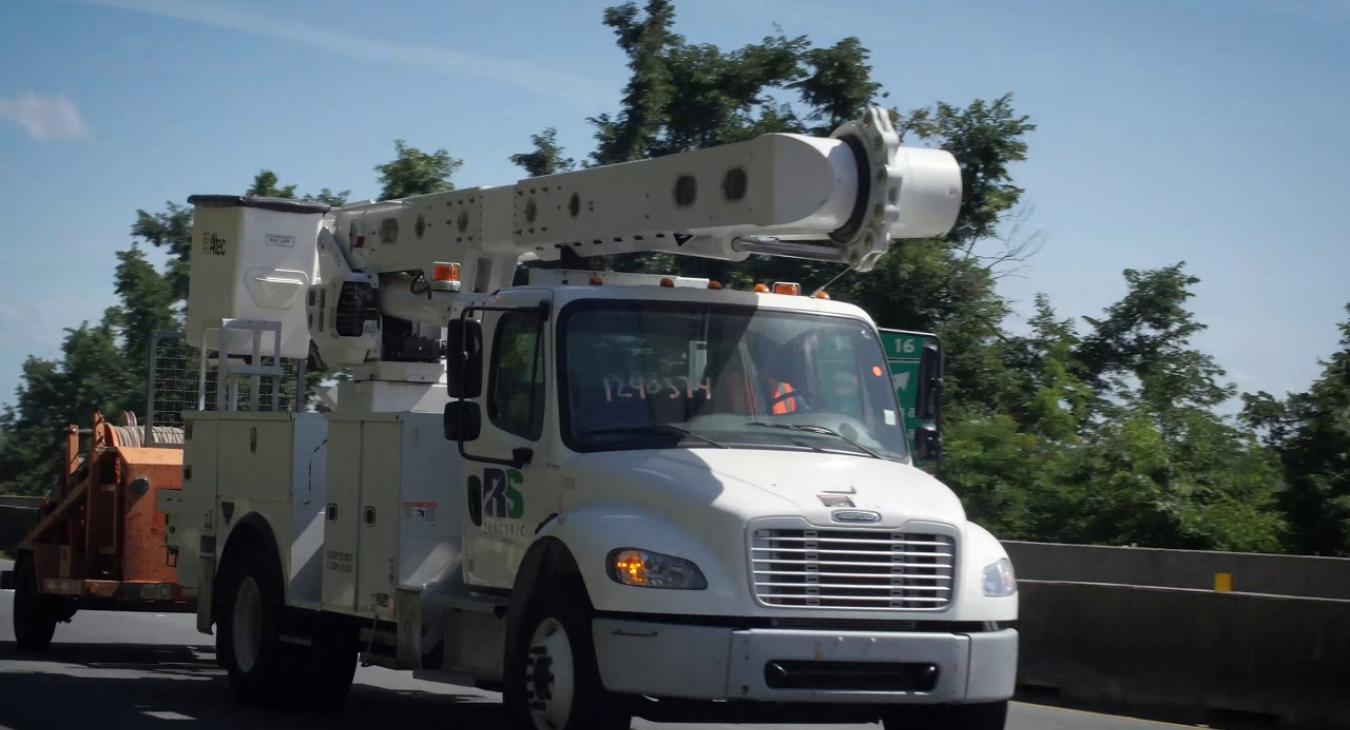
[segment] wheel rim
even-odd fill
[[[235,662],[241,671],[248,672],[253,668],[257,661],[261,643],[261,633],[262,603],[261,594],[257,584],[251,576],[245,576],[240,583],[236,592],[232,615],[231,632],[232,646]]]
[[[549,617],[540,622],[533,633],[525,666],[526,698],[535,727],[547,730],[562,730],[567,724],[574,698],[575,680],[572,648],[566,630],[559,620]]]

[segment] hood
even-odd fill
[[[623,501],[662,513],[702,505],[747,520],[759,517],[799,515],[816,525],[894,528],[916,519],[960,526],[965,518],[962,506],[951,490],[926,472],[902,463],[858,456],[789,451],[745,449],[663,449],[577,454],[576,475],[594,488],[594,497],[608,501]],[[837,510],[860,510],[878,513],[881,519],[870,523],[842,523],[832,517]]]

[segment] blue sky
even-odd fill
[[[1036,291],[1047,292],[1062,315],[1095,315],[1124,292],[1121,269],[1157,267],[1183,259],[1202,280],[1192,307],[1210,329],[1198,338],[1243,390],[1300,391],[1320,370],[1316,360],[1333,352],[1350,292],[1350,231],[1343,218],[1350,194],[1344,172],[1350,152],[1350,0],[926,1],[678,0],[678,30],[691,40],[735,47],[781,29],[824,45],[854,34],[873,51],[874,74],[900,108],[1016,93],[1016,107],[1037,122],[1028,160],[1013,171],[1032,209],[1027,228],[1045,235],[1045,247],[1018,278],[1004,279],[1002,289],[1026,312]],[[0,0],[0,266],[0,402],[9,402],[25,355],[56,356],[64,327],[97,320],[113,301],[114,251],[128,246],[133,214],[197,192],[240,192],[264,166],[305,191],[349,188],[358,199],[378,193],[373,166],[390,158],[396,136],[422,148],[444,147],[465,160],[458,184],[502,184],[522,175],[506,158],[527,148],[529,134],[552,125],[573,157],[592,149],[586,117],[615,110],[627,70],[600,18],[605,1],[418,2],[126,0]]]

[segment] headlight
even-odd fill
[[[612,580],[623,585],[658,588],[699,590],[707,588],[706,580],[697,566],[692,562],[682,558],[634,548],[618,548],[610,552],[607,559],[607,573]]]
[[[1003,558],[983,568],[983,591],[986,596],[993,597],[1001,597],[1013,595],[1017,590],[1016,579],[1011,561],[1007,558]]]

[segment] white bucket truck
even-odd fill
[[[170,505],[169,547],[184,586],[197,592],[199,630],[216,635],[218,654],[241,700],[332,705],[344,699],[357,661],[416,671],[417,676],[501,690],[513,728],[587,730],[626,727],[630,718],[884,720],[888,727],[1002,727],[1017,663],[1017,587],[1005,551],[987,531],[968,521],[954,493],[914,464],[876,328],[864,310],[786,283],[735,292],[709,280],[581,270],[586,256],[641,251],[741,260],[753,253],[833,260],[866,272],[894,239],[940,236],[953,224],[960,202],[960,168],[945,151],[902,148],[885,112],[876,108],[828,138],[776,134],[711,149],[521,181],[340,208],[237,196],[196,196],[188,340],[203,351],[201,406],[188,414],[182,498]],[[284,364],[312,356],[348,373],[330,413],[275,410]],[[924,356],[920,411],[934,413],[940,377],[937,351]],[[534,267],[526,285],[513,285],[520,260],[559,261],[560,268]],[[918,433],[919,452],[937,454],[937,432]]]

